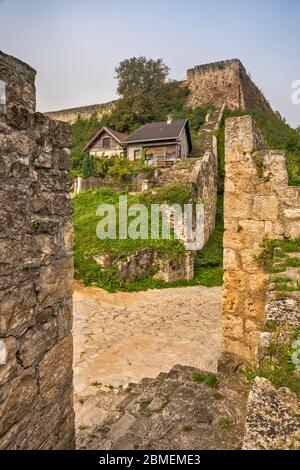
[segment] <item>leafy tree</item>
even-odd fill
[[[95,164],[93,155],[86,153],[84,156],[82,164],[82,173],[84,178],[87,178],[95,175]]]
[[[111,166],[113,166],[115,157],[113,156],[107,157],[109,156],[104,156],[99,159],[96,159],[95,164],[95,176],[99,178],[104,178],[106,177]]]
[[[135,57],[121,61],[119,65],[115,70],[118,83],[117,92],[124,98],[129,98],[156,90],[164,85],[169,72],[169,67],[164,63],[162,59],[154,60],[142,56],[138,57]]]
[[[112,176],[114,180],[116,183],[120,183],[122,180],[126,180],[127,177],[136,173],[135,168],[135,163],[124,157],[115,156],[113,163],[110,167],[108,171],[108,175]]]

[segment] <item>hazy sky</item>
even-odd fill
[[[300,45],[300,0],[159,0],[0,0],[0,49],[27,62],[37,70],[37,106],[40,111],[53,110],[108,101],[115,98],[116,83],[114,79],[114,69],[121,59],[142,55],[153,58],[162,58],[171,68],[171,78],[178,79],[185,78],[187,68],[200,64],[228,58],[240,58],[258,86],[262,89],[274,108],[279,110],[292,125],[300,124],[300,105],[291,104],[292,82],[300,79],[299,49]]]

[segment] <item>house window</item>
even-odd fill
[[[5,105],[6,103],[6,86],[5,81],[4,83],[1,79],[0,81],[0,105]]]
[[[105,137],[104,139],[103,137],[103,148],[110,148],[111,144],[110,146],[110,139],[109,137]]]
[[[134,150],[134,160],[135,160],[139,159],[140,155],[140,149],[136,150]]]

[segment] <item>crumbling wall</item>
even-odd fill
[[[66,109],[43,113],[47,116],[54,120],[61,121],[71,124],[75,123],[78,118],[79,117],[83,119],[88,119],[95,115],[96,115],[98,120],[100,120],[104,113],[110,113],[115,105],[115,101],[110,101],[110,102],[99,104],[84,106]]]
[[[257,348],[264,319],[265,293],[270,277],[253,257],[261,251],[259,245],[265,236],[271,238],[296,237],[300,236],[300,187],[288,187],[288,175],[284,151],[271,151],[264,142],[254,121],[250,116],[226,119],[225,136],[225,180],[224,203],[224,277],[223,300],[223,346],[225,351],[235,353],[248,360],[255,361],[257,357]]]
[[[0,346],[0,449],[67,449],[74,447],[74,425],[72,371],[72,281],[73,275],[70,183],[68,174],[69,162],[70,130],[66,124],[54,122],[41,114],[35,113],[35,90],[34,83],[35,71],[15,58],[0,53],[0,81],[4,82],[6,91],[5,108],[0,120]]]
[[[190,91],[188,99],[188,104],[193,107],[200,106],[213,106],[218,109],[225,103],[227,108],[232,110],[239,109],[258,109],[267,112],[272,112],[270,105],[264,97],[262,93],[252,81],[248,75],[242,63],[237,59],[233,59],[206,64],[197,66],[187,71],[187,85]]]

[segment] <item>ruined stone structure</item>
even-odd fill
[[[224,272],[223,309],[223,338],[225,351],[236,353],[245,359],[255,361],[257,357],[257,349],[264,318],[265,292],[270,280],[269,276],[253,257],[260,252],[260,244],[264,236],[275,239],[279,239],[285,236],[295,238],[300,236],[300,188],[288,186],[288,176],[284,151],[270,151],[262,138],[254,121],[250,116],[226,119],[225,140],[225,168],[224,221],[225,226],[224,239]]]
[[[233,59],[197,66],[187,71],[187,85],[190,91],[188,100],[188,104],[193,107],[198,106],[213,106],[218,109],[225,103],[227,108],[232,110],[239,109],[259,109],[266,112],[272,112],[272,110],[262,93],[252,81],[241,62],[237,59]]]
[[[130,253],[127,257],[120,260],[117,256],[109,255],[95,256],[94,259],[99,265],[105,269],[115,267],[116,271],[116,276],[123,280],[131,281],[148,275],[150,270],[154,268],[158,271],[153,275],[157,279],[163,280],[166,282],[173,282],[181,280],[190,280],[194,278],[194,252],[186,251],[183,253],[176,253],[176,255],[165,255],[164,257],[158,256],[154,249],[148,248],[143,248],[134,252]]]
[[[191,194],[191,201],[204,204],[205,217],[204,234],[204,242],[206,243],[215,227],[217,198],[218,176],[218,161],[217,140],[216,135],[223,117],[225,107],[223,106],[212,113],[209,113],[206,117],[206,123],[201,127],[195,143],[195,148],[193,152],[193,157],[177,161],[172,167],[164,169],[159,169],[159,173],[154,183],[154,187],[161,187],[169,185],[175,182],[183,184],[190,188]]]
[[[72,108],[50,112],[45,113],[45,115],[52,119],[65,122],[71,124],[72,124],[80,117],[83,119],[89,119],[92,115],[96,115],[99,120],[105,113],[110,113],[113,108],[115,101],[112,101],[105,103],[86,106]]]
[[[70,183],[68,174],[69,160],[70,132],[66,124],[55,122],[35,111],[35,70],[13,57],[0,53],[0,80],[2,84],[0,128],[0,295],[0,449],[68,449],[74,447],[74,425],[72,371],[72,281],[73,275]]]
[[[219,109],[225,104],[230,110],[241,109],[258,109],[268,113],[273,111],[263,94],[253,82],[247,73],[242,63],[237,59],[233,59],[195,66],[187,71],[187,78],[183,83],[189,88],[188,105],[193,107],[200,106],[205,106],[212,107]],[[112,101],[107,103],[79,107],[44,113],[51,118],[73,124],[79,116],[85,119],[89,118],[95,113],[99,119],[105,113],[110,113],[116,101]]]

